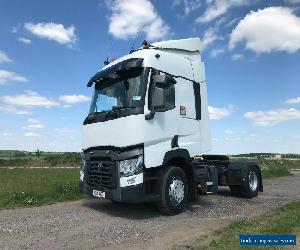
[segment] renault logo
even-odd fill
[[[100,161],[97,167],[99,168],[102,168],[103,165]]]

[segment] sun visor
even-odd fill
[[[125,60],[113,65],[110,67],[104,69],[94,75],[89,81],[87,85],[89,87],[90,87],[95,83],[98,81],[99,81],[110,74],[116,72],[126,70],[133,68],[142,67],[143,63],[143,58],[132,58]]]

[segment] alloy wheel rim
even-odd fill
[[[252,191],[256,191],[258,184],[258,180],[257,173],[254,171],[250,171],[249,176],[249,186],[251,190]]]
[[[176,206],[180,204],[184,198],[184,184],[180,177],[174,177],[170,183],[169,190],[169,195],[170,201],[173,206]]]

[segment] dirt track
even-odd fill
[[[147,204],[139,205],[118,204],[105,200],[96,199],[62,203],[41,207],[10,210],[0,210],[0,249],[104,249],[167,249],[176,244],[180,244],[192,239],[208,233],[225,225],[234,219],[252,216],[290,201],[300,200],[300,170],[291,177],[283,177],[264,181],[264,192],[256,198],[250,200],[232,197],[228,189],[224,188],[216,196],[201,196],[198,203],[192,205],[183,213],[174,217],[161,216],[152,205]]]

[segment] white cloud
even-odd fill
[[[68,133],[75,134],[73,133],[78,133],[78,130],[70,128],[56,128],[55,130],[58,132],[63,134]]]
[[[213,107],[209,106],[208,108],[210,116],[210,119],[213,120],[220,120],[226,117],[231,115],[232,111],[232,107],[226,108],[221,108]]]
[[[10,81],[16,81],[23,82],[27,82],[28,80],[24,77],[14,72],[4,70],[0,70],[0,85],[3,85]]]
[[[202,4],[202,0],[184,0],[184,6],[185,14],[187,15],[191,12],[199,8]]]
[[[75,104],[84,102],[89,101],[90,101],[90,98],[86,96],[82,95],[63,95],[59,97],[59,100],[66,106],[72,105]]]
[[[33,118],[29,118],[27,121],[29,122],[27,123],[37,124],[42,123],[38,120]]]
[[[31,118],[30,117],[27,121],[28,123],[26,127],[23,127],[23,128],[28,130],[39,129],[43,128],[44,126],[39,120]]]
[[[256,11],[252,11],[243,19],[239,23],[230,35],[229,47],[232,49],[240,42],[244,42],[246,47],[247,48],[258,53],[276,51],[285,51],[292,53],[300,49],[300,18],[293,14],[293,10],[288,8],[280,7],[270,7]]]
[[[237,53],[235,54],[234,54],[231,56],[232,60],[236,61],[239,60],[243,59],[245,57],[241,54]]]
[[[27,129],[37,129],[44,128],[44,125],[40,124],[28,124],[27,127]]]
[[[175,0],[172,5],[171,8],[173,9],[178,6],[184,8],[184,14],[187,15],[191,12],[199,8],[202,4],[202,0]]]
[[[230,142],[239,141],[242,139],[239,137],[229,137],[231,138],[227,137],[226,136],[225,141],[232,141]]]
[[[288,104],[300,104],[300,97],[295,97],[297,98],[293,98],[286,100],[287,105]]]
[[[0,99],[2,102],[2,106],[0,106],[0,112],[7,113],[22,115],[27,115],[32,113],[32,108],[37,107],[47,108],[51,108],[57,106],[61,106],[68,107],[74,104],[85,102],[90,100],[90,98],[86,96],[82,95],[65,95],[58,97],[59,101],[43,96],[36,92],[27,90],[23,94],[13,95],[9,95],[1,96]],[[27,129],[42,128],[43,126],[39,121],[32,118],[28,120],[29,125],[25,128]]]
[[[8,137],[13,136],[16,134],[14,133],[8,132],[4,132],[0,134],[4,137]]]
[[[110,33],[117,38],[124,39],[135,36],[139,32],[144,32],[147,39],[152,40],[156,39],[160,39],[166,36],[169,32],[169,27],[156,12],[154,7],[149,0],[118,0],[114,1],[107,1],[108,8],[113,12],[109,18],[109,33]]]
[[[208,7],[205,11],[202,16],[198,17],[195,22],[203,23],[207,23],[214,20],[219,17],[227,13],[229,9],[233,7],[247,5],[254,1],[246,0],[207,0]]]
[[[18,33],[18,27],[14,26],[13,28],[12,26],[11,32],[14,33]]]
[[[239,18],[235,18],[225,24],[224,26],[226,27],[230,27],[235,24],[235,23],[239,21]]]
[[[30,107],[43,107],[50,108],[54,106],[58,106],[60,104],[45,97],[41,96],[36,92],[35,92],[28,90],[23,94],[11,96],[2,96],[1,99],[5,104],[10,105],[14,105]]]
[[[217,35],[217,33],[218,29],[215,27],[210,27],[210,28],[206,30],[201,41],[202,50],[205,50],[208,46],[214,42],[214,41],[222,39]]]
[[[31,114],[31,111],[25,109],[21,109],[11,105],[3,105],[5,106],[0,106],[0,112],[7,113],[15,114],[20,115],[27,115]]]
[[[172,3],[171,7],[172,9],[176,7],[176,6],[180,6],[182,2],[182,0],[173,0]]]
[[[34,24],[30,22],[28,22],[24,24],[24,28],[33,34],[41,38],[42,38],[55,41],[60,44],[72,46],[76,43],[78,39],[75,33],[75,28],[73,25],[67,28],[65,28],[63,24],[49,23],[38,23]]]
[[[31,40],[27,38],[23,37],[19,37],[18,41],[25,44],[31,44]]]
[[[204,14],[196,19],[196,22],[203,23],[209,22],[224,14],[225,14],[229,7],[229,5],[228,1],[217,0],[212,2],[214,3],[210,5],[209,5],[207,9],[205,10]]]
[[[29,137],[40,137],[41,135],[37,133],[29,132],[28,132],[24,134],[24,136]]]
[[[12,59],[9,58],[7,54],[3,51],[0,50],[0,63],[8,63],[13,62]]]
[[[225,52],[225,50],[223,49],[212,49],[210,53],[210,56],[214,58],[215,58],[219,55]]]
[[[285,0],[285,2],[289,3],[294,4],[300,3],[300,0]]]
[[[61,134],[54,131],[51,133],[44,133],[39,130],[21,130],[15,131],[6,129],[0,132],[0,149],[14,149],[19,150],[30,151],[34,152],[37,149],[44,151],[53,152],[80,152],[81,150],[80,134]]]
[[[284,122],[290,120],[300,119],[300,110],[299,110],[293,108],[289,109],[279,109],[267,111],[260,111],[248,112],[244,114],[244,117],[253,121],[255,126],[273,126],[279,123]]]
[[[230,135],[234,134],[234,131],[229,129],[227,129],[223,132],[226,134],[230,134]]]

